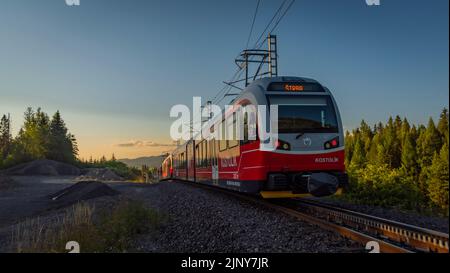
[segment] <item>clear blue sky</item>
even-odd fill
[[[229,78],[235,70],[234,57],[245,46],[253,14],[257,1],[219,1],[81,0],[80,7],[67,7],[64,0],[2,0],[0,5],[0,113],[11,112],[16,130],[22,122],[22,113],[27,106],[40,106],[50,113],[60,109],[70,129],[78,137],[82,156],[116,153],[120,157],[131,157],[159,152],[168,148],[157,144],[169,142],[169,111],[172,105],[180,103],[191,105],[193,96],[211,97],[222,87],[221,82]],[[408,117],[414,123],[425,123],[431,115],[436,118],[443,107],[448,107],[449,91],[449,29],[448,0],[381,0],[381,7],[368,7],[363,0],[297,0],[278,28],[280,74],[311,77],[320,81],[334,92],[346,129],[355,128],[362,118],[372,124],[397,114]],[[254,31],[253,39],[260,33],[282,1],[262,0]],[[116,144],[152,140],[153,145],[120,147]]]

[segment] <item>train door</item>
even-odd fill
[[[190,141],[187,146],[188,147],[187,151],[188,155],[188,180],[191,181],[196,181],[196,166],[195,147],[195,143],[194,141]]]
[[[186,180],[190,180],[188,178],[188,169],[189,171],[188,164],[188,159],[189,161],[188,156],[189,156],[188,145],[186,145],[185,150],[184,156],[183,160],[184,158],[184,163],[185,175],[184,179]]]
[[[216,142],[214,139],[210,141],[211,157],[211,164],[212,178],[212,182],[214,185],[218,185],[219,175],[218,163],[216,147]]]

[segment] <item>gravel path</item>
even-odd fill
[[[125,185],[116,184],[111,186],[133,199],[139,199],[168,216],[168,220],[161,228],[157,236],[142,236],[136,243],[137,251],[148,252],[200,252],[204,253],[215,252],[223,253],[228,252],[284,252],[360,252],[364,251],[362,246],[337,235],[291,217],[224,194],[198,188],[188,185],[169,181],[156,184],[129,187]]]
[[[328,204],[342,208],[363,213],[375,216],[392,220],[417,226],[433,230],[449,233],[449,218],[443,218],[421,215],[411,212],[400,211],[395,209],[390,209],[374,206],[353,204],[346,202],[342,200],[330,199],[319,199],[311,198],[323,203]]]

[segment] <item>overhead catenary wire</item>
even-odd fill
[[[285,4],[288,0],[284,0],[271,19],[256,41],[254,47],[258,49],[262,46],[260,45],[258,48],[257,46],[259,42],[265,34],[267,30],[273,22],[280,12]]]
[[[258,10],[260,3],[261,0],[258,0],[257,3],[255,11],[252,22],[250,30],[247,41],[246,46],[246,48],[248,48],[248,44],[249,45],[253,30],[257,15],[258,11]]]
[[[279,17],[275,24],[272,28],[268,33],[273,33],[278,26],[281,21],[287,13],[291,7],[292,7],[296,0],[292,0],[288,6],[284,11],[282,15]],[[267,37],[266,37],[257,48],[259,48],[263,45],[266,40],[267,42]]]
[[[293,5],[296,0],[291,0],[287,7],[283,12],[283,8],[289,0],[284,0],[272,17],[271,19],[259,36],[254,45],[254,48],[259,49],[261,48],[265,41],[267,41],[267,37],[261,41],[262,37],[267,33],[268,34],[273,33],[276,29],[282,20]],[[211,101],[212,103],[217,104],[221,102],[229,93],[233,87],[227,84],[225,84],[213,98]],[[260,7],[260,0],[258,0],[254,15],[251,26],[249,35],[247,40],[246,49],[250,42],[251,36],[253,33],[254,26],[259,7]],[[243,66],[239,67],[228,82],[234,82],[239,79],[247,65],[245,63]],[[269,32],[266,31],[272,26]],[[273,26],[272,25],[274,21],[276,22]]]

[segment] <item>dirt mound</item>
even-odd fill
[[[76,180],[81,181],[122,181],[126,180],[122,177],[118,175],[113,171],[111,169],[105,168],[92,168],[84,170],[83,175],[79,176]]]
[[[72,165],[51,160],[41,159],[43,160],[36,160],[31,162],[20,164],[4,171],[5,174],[12,175],[49,175],[53,176],[62,175],[80,175],[81,172],[80,169]]]
[[[4,175],[0,174],[0,190],[12,188],[15,186],[16,186],[16,182],[12,179]]]
[[[79,202],[80,201],[106,196],[111,196],[119,194],[119,193],[107,185],[103,183],[96,181],[82,181],[84,182],[79,182],[69,187],[55,193],[49,196],[48,197],[54,205],[60,206],[64,206]]]

